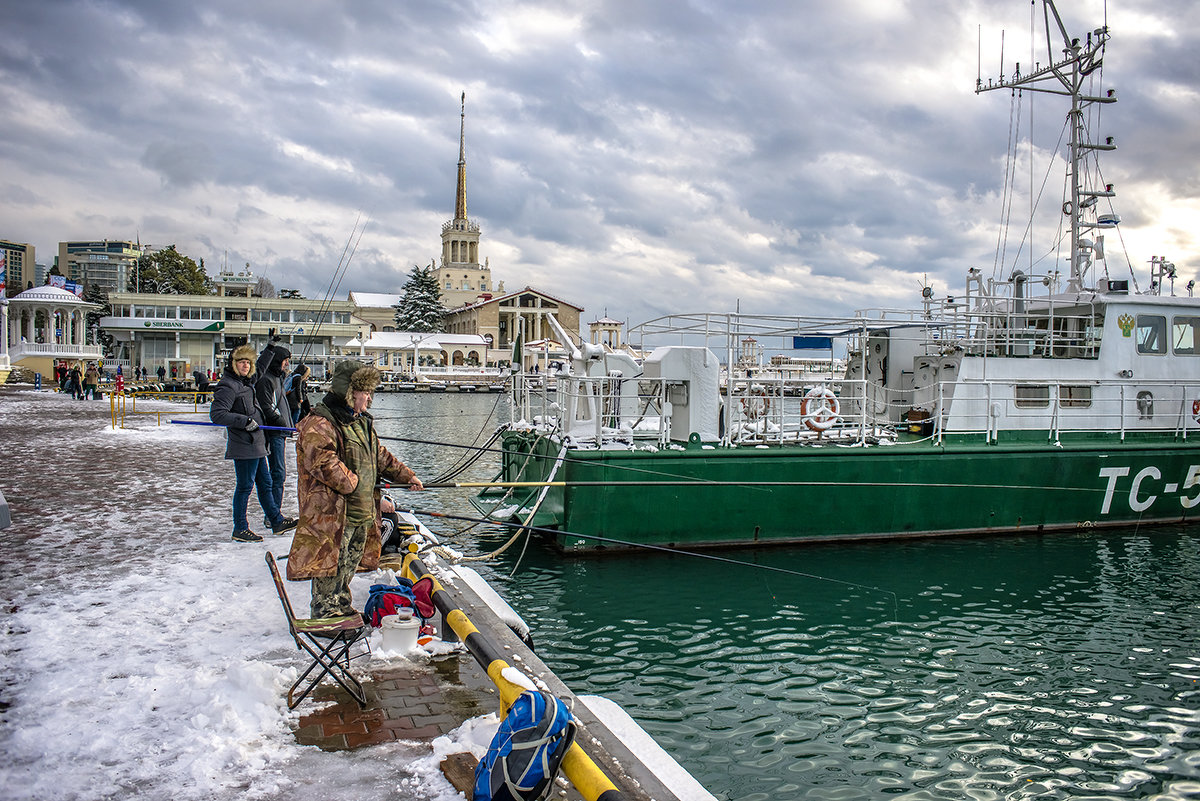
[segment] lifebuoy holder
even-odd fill
[[[811,430],[819,432],[825,431],[834,425],[840,417],[840,405],[837,397],[828,387],[820,386],[812,389],[807,392],[802,400],[801,407],[801,416],[805,425]]]
[[[1198,399],[1193,401],[1192,408],[1192,412],[1194,420],[1198,423],[1200,423],[1200,399]]]

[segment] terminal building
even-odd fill
[[[214,281],[216,295],[173,295],[121,292],[109,293],[111,316],[101,317],[100,326],[114,337],[115,362],[132,367],[143,366],[152,373],[161,365],[183,379],[195,370],[221,372],[232,349],[246,340],[259,349],[265,346],[272,328],[292,353],[292,364],[307,363],[318,380],[326,375],[343,344],[359,335],[363,322],[355,316],[353,302],[252,297],[258,278],[248,272],[219,274]]]

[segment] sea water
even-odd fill
[[[880,798],[948,799],[1200,797],[1200,531],[1190,528],[1146,528],[1104,532],[814,545],[720,552],[745,566],[678,554],[646,553],[565,559],[536,539],[519,542],[481,570],[530,624],[537,653],[577,692],[602,694],[619,703],[714,795],[727,800]],[[464,445],[508,413],[506,399],[485,395],[380,395],[374,409],[384,434]],[[464,455],[443,445],[387,442],[428,478]],[[464,491],[439,491],[400,497],[411,505],[471,515]],[[510,533],[482,525],[456,536],[458,546],[477,554],[500,547]],[[489,479],[497,464],[493,454],[471,470],[470,480]],[[441,535],[469,525],[426,520]]]

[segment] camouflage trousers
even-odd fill
[[[348,614],[352,614],[350,583],[363,556],[370,522],[355,527],[347,526],[343,534],[336,575],[327,577],[313,577],[312,582],[310,611],[313,618],[331,617]]]

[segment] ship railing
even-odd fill
[[[1200,383],[1191,384],[1165,379],[1140,381],[1080,380],[993,382],[969,380],[958,382],[939,382],[932,416],[934,424],[933,436],[940,443],[946,435],[964,436],[977,435],[986,443],[998,442],[1002,432],[1032,435],[1044,433],[1048,441],[1058,443],[1064,434],[1089,433],[1114,433],[1122,442],[1130,434],[1138,432],[1168,433],[1183,441],[1200,431]]]
[[[928,355],[955,350],[978,356],[1049,358],[1098,358],[1104,325],[1104,306],[1091,300],[1066,302],[1051,295],[1015,299],[994,294],[970,297],[962,301],[947,299],[938,303],[925,314],[912,310],[873,309],[859,312],[870,317],[857,337],[868,337],[882,329],[922,328]],[[853,347],[861,348],[861,341]]]
[[[532,426],[551,427],[579,442],[648,441],[664,448],[687,441],[694,430],[706,441],[718,439],[728,444],[845,443],[890,436],[889,424],[900,405],[899,397],[886,395],[868,381],[819,376],[804,384],[777,375],[726,385],[719,398],[692,397],[690,388],[676,379],[560,376],[554,397],[530,390],[525,381],[516,381],[523,393],[517,404],[517,417]],[[688,431],[681,430],[686,415]]]

